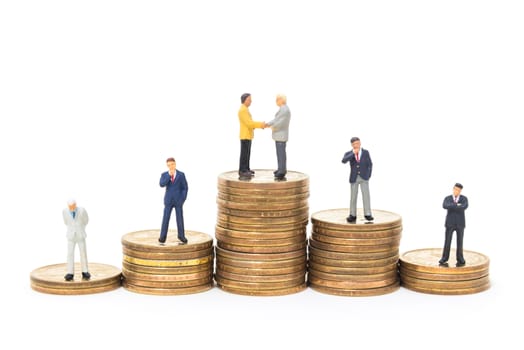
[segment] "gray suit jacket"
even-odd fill
[[[76,207],[76,213],[75,218],[73,218],[68,208],[63,210],[63,216],[64,222],[67,227],[67,231],[66,236],[70,240],[84,239],[86,236],[85,227],[88,223],[89,220],[87,212],[84,208],[80,207]]]
[[[273,140],[283,142],[288,142],[289,126],[291,116],[289,108],[286,103],[279,108],[276,114],[274,119],[266,124],[272,127],[272,136]]]

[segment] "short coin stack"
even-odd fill
[[[208,234],[192,231],[186,231],[185,235],[188,240],[187,244],[183,245],[178,241],[176,230],[170,230],[164,246],[158,243],[159,230],[146,230],[126,234],[121,239],[123,247],[123,266],[122,273],[124,278],[123,287],[131,291],[144,294],[167,295],[189,294],[201,292],[211,289],[214,285],[213,278],[213,238]]]
[[[305,282],[307,254],[306,227],[308,222],[309,179],[307,175],[297,172],[287,172],[286,181],[275,181],[272,170],[257,170],[255,177],[248,181],[239,181],[237,172],[222,173],[218,178],[218,193],[217,198],[218,210],[216,232],[217,245],[216,250],[216,272],[215,276],[218,286],[225,291],[246,295],[284,295],[298,292],[306,288]]]
[[[424,293],[447,295],[457,295],[478,293],[488,289],[490,285],[489,278],[489,258],[482,254],[476,252],[464,250],[463,254],[466,261],[466,266],[455,267],[456,262],[453,258],[448,262],[449,266],[439,266],[438,262],[442,254],[442,249],[436,248],[429,248],[427,249],[418,249],[404,253],[400,258],[400,277],[402,286],[411,290]],[[450,256],[455,257],[455,250],[451,248]]]
[[[309,259],[308,282],[313,289],[328,294],[347,296],[367,296],[380,295],[392,292],[399,288],[398,268],[399,246],[402,229],[402,221],[400,216],[390,212],[378,210],[372,210],[375,220],[371,222],[361,220],[363,213],[359,210],[357,215],[359,219],[354,223],[347,223],[348,209],[333,209],[314,213],[311,218],[312,224],[312,232],[309,242]]]

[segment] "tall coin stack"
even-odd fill
[[[309,179],[307,175],[297,172],[287,172],[286,181],[275,181],[271,170],[257,170],[255,176],[248,181],[239,181],[237,172],[227,172],[219,175],[217,200],[218,208],[216,231],[217,246],[216,251],[216,272],[215,276],[218,286],[225,291],[246,295],[282,295],[296,293],[306,288],[305,282],[307,255],[306,227],[308,220]]]
[[[399,281],[398,272],[399,246],[402,229],[402,221],[399,215],[389,212],[377,210],[372,210],[375,220],[371,222],[362,220],[363,214],[359,209],[356,223],[347,223],[348,209],[334,209],[314,213],[311,218],[312,224],[312,232],[309,242],[309,259],[308,282],[313,289],[328,294],[347,296],[369,296],[386,294],[399,289]]]
[[[211,289],[214,285],[213,278],[213,238],[208,234],[192,231],[186,231],[185,235],[188,240],[187,244],[183,245],[178,241],[176,230],[170,230],[164,246],[158,243],[159,230],[145,230],[126,234],[121,239],[123,247],[123,287],[131,291],[144,294],[165,295],[193,294]]]

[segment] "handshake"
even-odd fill
[[[270,128],[271,126],[265,122],[263,122],[262,125],[262,129]]]

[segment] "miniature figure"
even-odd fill
[[[289,108],[287,105],[287,100],[286,95],[280,94],[276,96],[276,104],[280,107],[276,114],[274,119],[265,125],[272,128],[272,137],[275,142],[278,168],[274,173],[276,180],[280,181],[285,180],[285,176],[287,172],[286,141],[288,141],[289,125],[291,116]]]
[[[80,254],[82,274],[82,280],[89,280],[91,276],[88,270],[88,265],[85,240],[86,236],[85,226],[87,225],[89,220],[87,212],[84,208],[78,207],[75,199],[71,199],[67,202],[68,208],[63,209],[63,218],[64,222],[67,227],[67,231],[66,235],[68,242],[67,267],[67,273],[63,278],[67,281],[72,281],[74,278],[74,260],[75,246],[78,244]]]
[[[345,219],[350,223],[356,221],[357,202],[358,194],[358,187],[360,186],[362,193],[364,209],[364,215],[367,221],[373,221],[374,219],[371,212],[370,201],[369,182],[372,172],[372,161],[369,152],[361,147],[361,143],[359,137],[353,137],[351,140],[352,150],[345,153],[341,163],[345,163],[349,162],[351,168],[349,181],[351,186],[350,215]]]
[[[439,265],[444,266],[448,266],[447,262],[449,258],[451,244],[453,232],[455,231],[457,240],[456,247],[456,266],[459,267],[464,266],[466,262],[463,255],[463,240],[465,225],[465,211],[468,207],[468,200],[466,196],[460,195],[464,185],[456,183],[453,188],[453,194],[446,197],[443,202],[443,208],[447,210],[445,225],[446,228],[445,233],[445,242],[443,250],[442,257],[439,261]]]
[[[241,97],[241,106],[238,113],[238,116],[240,124],[240,138],[241,148],[239,166],[239,175],[242,180],[250,179],[255,173],[250,168],[250,155],[252,139],[254,138],[254,129],[259,128],[264,129],[267,125],[263,122],[253,121],[248,108],[251,104],[252,99],[250,93],[244,93]]]
[[[182,244],[186,244],[187,240],[185,236],[183,212],[183,205],[187,197],[188,187],[187,181],[184,173],[176,169],[176,162],[174,158],[171,157],[166,160],[168,171],[162,173],[160,180],[160,187],[166,187],[164,199],[164,210],[160,236],[158,240],[161,245],[165,243],[167,236],[171,214],[174,207],[175,210],[177,225],[177,235]]]

